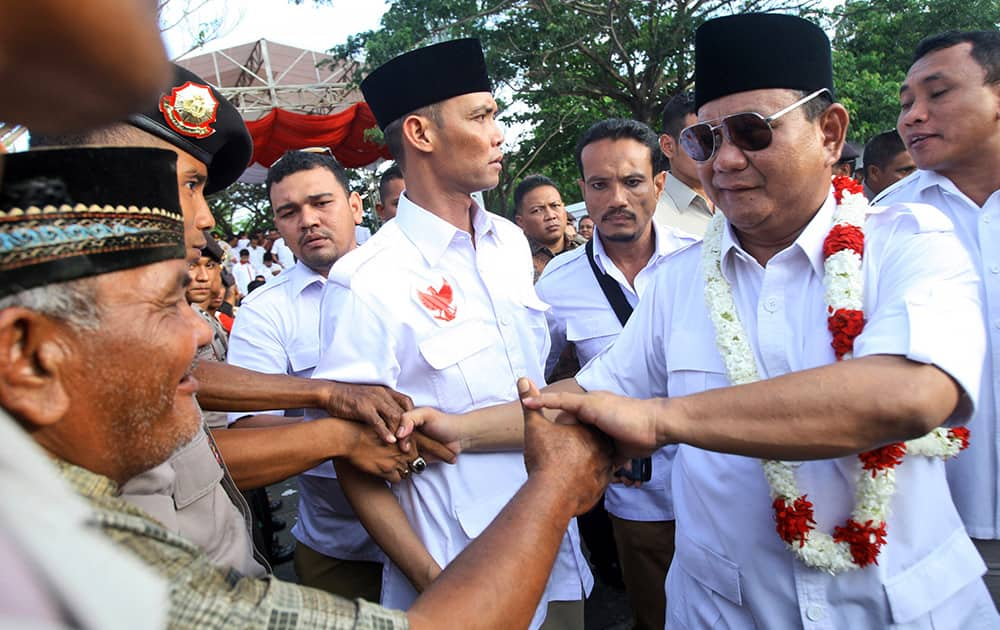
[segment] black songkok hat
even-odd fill
[[[174,81],[168,92],[160,97],[156,107],[140,114],[133,114],[128,119],[129,123],[181,149],[208,166],[208,178],[204,194],[210,194],[224,189],[236,181],[249,164],[253,153],[252,139],[239,111],[214,88],[188,70],[174,63]]]
[[[125,147],[46,149],[0,156],[0,297],[34,287],[143,266],[165,260],[185,257],[183,216],[179,205],[175,153],[164,149]]]
[[[394,121],[416,110],[463,94],[481,92],[492,92],[480,41],[474,37],[444,42],[415,50],[396,57],[377,68],[362,81],[361,90],[382,131]]]
[[[813,92],[825,87],[833,95],[832,63],[829,40],[823,30],[811,22],[791,15],[760,13],[749,13],[708,20],[695,33],[695,99],[697,108],[712,100],[732,94],[759,89],[781,88]]]

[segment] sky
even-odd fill
[[[343,43],[349,35],[378,28],[380,19],[388,5],[382,0],[332,0],[327,6],[316,6],[312,0],[303,0],[300,5],[294,5],[288,0],[169,0],[164,10],[164,22],[168,25],[176,23],[186,8],[196,8],[188,19],[166,30],[164,36],[169,56],[174,58],[189,51],[202,24],[221,19],[222,27],[220,36],[210,41],[201,49],[188,53],[194,55],[251,42],[261,38],[310,50],[325,51],[335,45]]]

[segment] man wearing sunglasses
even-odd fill
[[[945,483],[943,458],[960,449],[959,434],[949,430],[968,421],[978,392],[984,344],[976,275],[949,221],[931,206],[902,204],[869,210],[860,192],[831,194],[830,169],[839,158],[848,123],[846,109],[834,102],[829,41],[820,28],[794,16],[752,13],[707,21],[696,33],[696,96],[699,122],[681,132],[682,147],[698,162],[699,176],[718,211],[702,243],[683,250],[665,262],[614,345],[589,363],[570,384],[558,384],[527,405],[563,410],[615,437],[620,454],[643,457],[664,444],[679,443],[672,474],[677,551],[667,579],[669,627],[849,628],[996,628],[1000,620],[981,578],[985,566],[965,532]],[[886,463],[881,446],[917,438],[944,425],[943,436],[908,444],[901,464]],[[849,311],[864,319],[849,331],[837,322]],[[878,485],[892,473],[894,487]]]
[[[913,63],[900,89],[899,135],[920,171],[886,190],[872,203],[921,202],[937,206],[954,222],[958,235],[975,262],[981,279],[982,307],[988,326],[989,349],[982,373],[982,387],[975,417],[970,424],[972,443],[968,451],[948,465],[948,480],[957,508],[988,565],[986,581],[996,601],[1000,601],[1000,488],[996,466],[1000,455],[997,440],[1000,397],[996,351],[1000,343],[1000,258],[997,245],[1000,240],[1000,33],[995,31],[947,32],[928,37],[917,46]]]

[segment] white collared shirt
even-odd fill
[[[396,218],[382,227],[365,245],[340,259],[334,266],[323,295],[320,362],[313,377],[385,385],[410,396],[416,406],[431,406],[453,414],[517,399],[516,379],[522,375],[543,383],[542,365],[549,347],[544,304],[537,297],[532,286],[533,270],[527,243],[517,226],[474,205],[471,214],[474,237],[411,202],[403,193]],[[487,527],[527,478],[521,452],[463,453],[455,465],[436,464],[392,488],[417,535],[437,562],[444,567]],[[549,600],[580,600],[594,583],[581,551],[575,520],[567,532],[531,627],[539,627]],[[417,596],[404,575],[388,562],[383,579],[382,604],[394,608],[408,608]]]
[[[951,502],[941,460],[909,457],[896,471],[897,487],[887,522],[888,538],[876,565],[834,576],[807,567],[791,555],[775,532],[768,486],[757,459],[706,451],[681,444],[673,466],[672,489],[677,522],[676,553],[667,581],[668,600],[667,623],[674,627],[718,626],[776,628],[882,628],[894,623],[925,627],[928,612],[953,602],[963,586],[974,605],[990,599],[980,580],[984,567]],[[863,264],[865,329],[855,342],[855,356],[890,354],[936,365],[954,378],[967,395],[959,409],[970,410],[980,385],[979,362],[985,350],[976,276],[946,217],[928,206],[896,206],[874,210],[867,222]],[[703,295],[702,247],[699,243],[676,254],[658,267],[655,280],[615,344],[585,367],[576,378],[585,389],[610,389],[638,398],[687,395],[729,385]],[[764,379],[835,362],[824,304],[822,243],[830,227],[834,204],[831,196],[794,243],[761,266],[736,243],[730,229],[724,231],[722,272],[733,287],[734,301]],[[852,510],[859,462],[852,457],[804,462],[797,470],[798,483],[814,505],[818,528],[830,533]],[[968,418],[960,412],[948,422],[960,423]],[[988,622],[998,622],[993,611]]]
[[[1000,281],[1000,190],[994,191],[981,209],[948,179],[931,171],[918,171],[879,194],[873,203],[914,202],[927,203],[940,209],[955,225],[956,233],[972,258],[981,278],[980,296],[987,327],[988,349],[983,366],[982,382],[976,414],[969,424],[971,435],[970,447],[946,466],[953,498],[971,537],[983,539],[1000,539],[1000,488],[997,483],[1000,472],[1000,437],[996,424],[1000,416],[1000,384],[996,368],[1000,363]]]
[[[546,314],[552,346],[546,366],[547,373],[551,372],[566,346],[572,342],[575,346],[580,365],[584,365],[615,341],[622,327],[596,279],[589,263],[584,246],[551,260],[535,287],[540,298],[551,306]],[[605,509],[619,518],[638,521],[662,521],[674,519],[670,493],[670,470],[676,446],[671,445],[660,449],[653,454],[652,478],[637,489],[611,483],[605,495]],[[654,277],[655,269],[673,253],[698,240],[679,229],[653,223],[655,250],[644,268],[636,275],[633,288],[607,254],[596,229],[593,240],[595,265],[618,283],[627,301],[634,308]]]
[[[712,211],[707,201],[700,195],[669,172],[667,172],[663,191],[659,197],[654,215],[654,220],[662,225],[675,227],[699,238],[703,236],[713,215]]]
[[[266,374],[284,374],[306,378],[311,377],[319,357],[319,316],[322,291],[327,279],[300,262],[245,298],[235,320],[230,338],[228,363]],[[382,561],[383,556],[360,523],[337,482],[332,463],[328,461],[302,474],[299,490],[299,519],[291,530],[296,539],[318,552],[340,559]],[[228,414],[231,423],[248,414],[240,412]],[[259,413],[286,414],[282,410]]]

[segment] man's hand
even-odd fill
[[[400,430],[396,434],[401,437],[412,434],[417,437],[422,434],[445,446],[457,455],[461,453],[463,449],[461,428],[462,424],[460,415],[445,413],[431,407],[422,407],[413,409],[403,414]]]
[[[656,415],[658,411],[658,400],[640,400],[619,396],[606,392],[573,393],[563,392],[546,392],[522,401],[524,406],[531,409],[545,408],[564,411],[556,420],[560,423],[570,423],[577,420],[596,427],[615,440],[617,455],[628,458],[646,457],[663,445],[659,441],[656,429]]]
[[[524,404],[526,399],[540,396],[538,390],[529,379],[521,378],[518,382],[518,390],[521,398],[524,420],[525,464],[530,477],[544,477],[552,484],[565,486],[563,497],[575,503],[574,511],[576,515],[585,513],[599,500],[611,478],[613,449],[608,439],[593,428],[578,424],[556,424],[546,420],[540,411],[530,409]]]
[[[393,444],[397,442],[396,435],[403,413],[413,408],[413,403],[409,397],[384,386],[351,384],[328,381],[324,408],[330,415],[360,422],[370,425],[384,442]],[[409,451],[409,444],[405,443],[400,446],[404,452]]]
[[[403,453],[397,444],[388,444],[370,427],[353,422],[339,421],[343,426],[345,438],[344,448],[346,452],[343,457],[359,470],[371,475],[379,477],[396,484],[410,473],[409,462],[414,456],[410,453]]]

